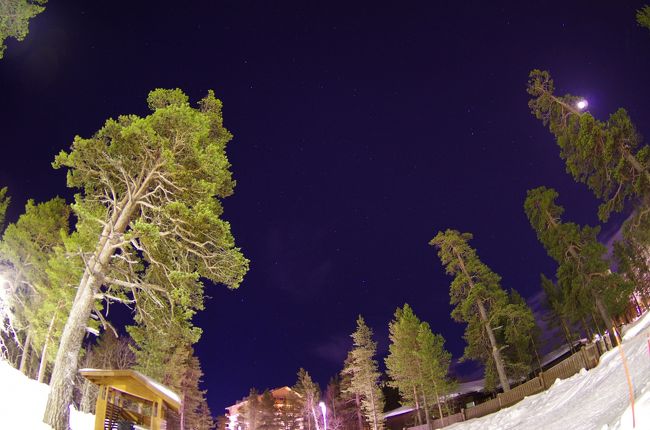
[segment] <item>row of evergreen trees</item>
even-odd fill
[[[261,394],[253,388],[238,412],[236,426],[241,430],[288,430],[299,428],[310,430],[323,430],[324,419],[318,405],[321,400],[327,405],[327,428],[332,430],[345,429],[366,429],[381,430],[384,426],[383,414],[385,401],[382,387],[389,386],[398,390],[403,405],[413,406],[416,410],[415,418],[417,424],[430,423],[433,419],[449,415],[452,411],[448,395],[456,389],[456,382],[449,375],[452,356],[444,347],[445,340],[441,335],[433,333],[428,323],[420,320],[409,305],[396,309],[393,320],[389,324],[390,342],[389,353],[385,360],[388,383],[385,382],[377,361],[377,344],[373,337],[373,330],[367,326],[363,317],[359,316],[356,329],[351,335],[353,343],[340,374],[331,379],[323,396],[318,385],[312,379],[308,372],[301,368],[298,373],[298,379],[293,389],[299,396],[274,402],[272,395],[268,390]],[[514,314],[509,318],[520,326],[507,330],[507,339],[520,341],[509,349],[517,352],[502,354],[509,358],[507,370],[514,370],[510,377],[521,377],[531,369],[520,360],[529,353],[528,344],[513,332],[525,333],[526,328]],[[517,313],[521,308],[528,309],[519,295],[519,302],[510,303],[510,311]],[[528,310],[528,314],[533,325],[532,313]],[[479,350],[478,346],[474,345],[472,350]]]

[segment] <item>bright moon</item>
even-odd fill
[[[587,100],[581,100],[576,103],[577,108],[581,110],[585,109],[588,105],[588,104]]]

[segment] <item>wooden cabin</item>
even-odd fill
[[[130,423],[139,427],[154,430],[168,430],[167,417],[170,410],[179,415],[181,407],[181,398],[170,389],[138,372],[133,370],[117,370],[81,369],[79,373],[99,387],[99,393],[96,404],[96,416],[94,430],[107,430],[115,428],[122,423]]]

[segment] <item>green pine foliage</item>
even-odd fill
[[[565,297],[564,292],[556,283],[549,279],[544,274],[540,274],[540,282],[544,295],[544,301],[543,305],[549,314],[545,321],[550,327],[556,327],[560,329],[569,347],[572,348],[574,335],[571,329],[573,319],[572,315],[574,310]]]
[[[462,359],[471,359],[481,362],[485,367],[486,389],[493,389],[496,385],[494,375],[499,372],[499,380],[504,389],[509,389],[508,377],[505,373],[505,365],[501,352],[503,345],[498,343],[494,333],[498,317],[502,308],[507,305],[508,299],[507,294],[500,288],[500,277],[481,262],[474,249],[469,246],[468,242],[473,236],[469,233],[463,233],[449,229],[444,232],[440,232],[428,243],[438,249],[438,255],[448,275],[454,277],[449,290],[451,304],[455,306],[451,315],[455,321],[467,323],[464,338],[467,343]]]
[[[3,230],[6,212],[11,200],[7,193],[9,188],[4,187],[0,189],[0,232]]]
[[[540,358],[536,355],[538,351],[540,329],[537,325],[532,311],[522,296],[515,290],[511,290],[509,296],[509,303],[502,313],[501,319],[503,328],[503,343],[508,346],[504,349],[504,354],[508,373],[512,378],[520,380],[526,378],[531,371],[534,363]]]
[[[238,422],[238,426],[245,430],[258,430],[261,421],[260,404],[260,395],[255,388],[251,388],[248,396],[244,400],[245,403],[239,408],[237,420]]]
[[[348,429],[364,430],[365,426],[365,421],[361,407],[361,396],[352,389],[352,376],[350,369],[352,365],[353,358],[350,350],[343,364],[343,368],[339,375],[338,392],[338,402],[339,406],[336,410],[343,428]]]
[[[606,255],[607,250],[597,239],[600,227],[580,226],[562,221],[563,208],[556,203],[558,195],[555,190],[544,187],[539,187],[528,191],[524,207],[527,216],[540,241],[550,255],[558,264],[556,275],[562,294],[556,295],[554,299],[562,301],[555,306],[560,313],[570,315],[572,320],[576,321],[590,314],[595,309],[599,312],[606,326],[611,328],[613,324],[610,314],[620,313],[626,302],[633,286],[619,275],[610,271]]]
[[[300,368],[297,374],[297,381],[293,388],[293,389],[300,397],[297,406],[300,415],[304,424],[305,429],[310,430],[319,428],[316,422],[316,412],[321,394],[320,388],[317,383],[313,381],[309,373],[304,368]]]
[[[143,345],[135,342],[134,352],[135,362],[133,368],[160,382],[177,393],[183,398],[182,411],[182,416],[174,416],[175,421],[183,420],[187,429],[200,430],[212,429],[215,425],[206,398],[208,390],[201,389],[203,374],[199,360],[196,356],[192,347],[187,344],[174,342],[182,342],[182,339],[172,337],[163,344],[172,345],[165,349],[158,349],[158,342],[148,342]]]
[[[409,305],[405,304],[402,308],[397,308],[393,319],[389,324],[389,353],[385,360],[390,386],[397,388],[402,399],[401,403],[416,408],[416,419],[418,424],[422,424],[421,409],[425,414],[426,423],[430,423],[432,414],[442,416],[442,400],[452,387],[452,383],[448,376],[448,372],[452,356],[444,349],[444,340],[441,335],[433,334],[428,324],[420,321]]]
[[[363,317],[359,316],[357,320],[357,328],[351,336],[353,340],[353,348],[350,352],[350,358],[342,373],[350,375],[350,385],[346,390],[351,394],[359,396],[364,417],[372,430],[380,430],[384,428],[384,422],[382,416],[384,401],[382,393],[379,385],[381,374],[378,369],[378,365],[375,359],[377,344],[372,338],[374,333],[365,323]]]
[[[261,395],[254,387],[250,391],[249,396],[244,399],[244,404],[240,407],[237,418],[238,424],[243,430],[279,430],[284,428],[278,419],[278,413],[275,400],[271,392],[267,389]]]
[[[418,361],[418,368],[421,374],[421,382],[420,386],[423,392],[423,397],[433,400],[433,404],[429,406],[434,414],[438,413],[438,417],[445,416],[442,409],[447,395],[456,388],[456,383],[449,376],[449,371],[452,356],[444,347],[445,339],[439,334],[434,334],[427,322],[421,322],[418,328],[416,339],[417,343],[417,348],[416,353]]]
[[[223,219],[222,199],[231,195],[235,186],[225,148],[233,136],[223,127],[222,104],[211,91],[193,108],[182,91],[157,89],[149,94],[148,103],[153,113],[147,116],[125,115],[107,121],[96,134],[88,138],[76,137],[69,152],[60,152],[53,164],[55,168],[68,168],[68,186],[78,190],[73,207],[77,220],[77,232],[86,265],[78,279],[77,295],[64,329],[54,369],[45,421],[56,428],[67,427],[71,388],[67,375],[75,372],[75,359],[81,347],[84,326],[95,309],[97,298],[103,298],[105,303],[117,301],[134,306],[136,325],[161,335],[171,332],[186,345],[195,342],[201,333],[191,323],[192,317],[203,308],[204,280],[234,288],[240,285],[248,268],[248,261],[236,246],[229,223]],[[148,341],[134,329],[131,334],[140,348]],[[150,350],[166,350],[156,344]]]
[[[636,16],[637,21],[638,25],[639,25],[646,28],[650,30],[650,6],[646,5],[645,6],[637,11]]]
[[[624,231],[623,239],[614,243],[614,254],[617,264],[618,271],[634,284],[634,290],[635,294],[642,297],[646,303],[650,297],[650,267],[648,263],[650,256],[648,253],[648,248],[643,245],[631,235]]]
[[[344,392],[345,387],[349,385],[349,376],[346,380],[338,375],[331,378],[326,388],[323,396],[323,400],[327,406],[328,429],[353,429],[357,427],[355,402],[354,401],[354,396]]]
[[[204,374],[201,368],[200,361],[193,352],[186,361],[185,369],[182,375],[182,379],[180,385],[177,389],[183,397],[183,412],[184,428],[194,430],[209,430],[215,428],[215,423],[212,417],[206,398],[207,394],[207,390],[202,390],[200,386]]]
[[[416,408],[418,423],[423,423],[420,414],[420,404],[423,393],[421,392],[422,380],[421,370],[419,366],[418,345],[418,332],[421,322],[409,305],[405,304],[403,308],[399,308],[395,311],[394,318],[389,324],[389,353],[385,360],[387,374],[389,378],[388,385],[398,389],[403,405]]]
[[[0,0],[0,59],[3,58],[4,52],[6,48],[5,42],[7,38],[12,38],[20,41],[24,40],[29,31],[29,20],[44,11],[47,0]]]
[[[64,255],[65,242],[69,239],[69,223],[70,209],[63,199],[56,198],[49,201],[37,204],[32,200],[27,202],[24,213],[18,218],[17,222],[7,226],[0,243],[0,258],[12,266],[13,278],[13,296],[16,300],[14,307],[16,316],[15,327],[24,331],[28,340],[23,347],[23,354],[28,355],[32,350],[40,359],[39,380],[43,381],[46,363],[53,359],[63,326],[73,298],[74,290],[68,288],[68,284],[60,282],[57,261],[69,258]]]
[[[581,112],[575,105],[580,98],[569,94],[562,96],[554,95],[554,83],[548,71],[533,70],[530,74],[527,91],[533,97],[529,102],[532,113],[546,125],[555,137],[560,148],[560,156],[566,163],[566,169],[576,181],[586,184],[602,202],[599,209],[599,217],[603,222],[607,220],[612,212],[621,211],[627,201],[636,202],[647,199],[650,188],[650,149],[643,144],[640,136],[625,109],[619,109],[605,121],[596,120],[589,112]]]
[[[259,423],[257,430],[279,430],[278,423],[276,419],[276,415],[275,400],[271,392],[267,389],[261,394],[259,401],[259,412],[260,416]]]

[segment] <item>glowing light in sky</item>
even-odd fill
[[[584,110],[588,105],[588,101],[584,99],[582,100],[581,100],[576,103],[576,107],[581,110]]]

